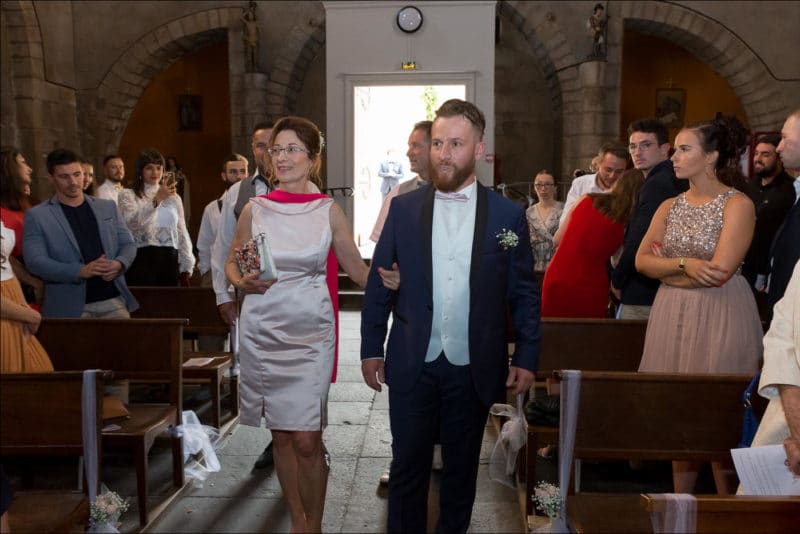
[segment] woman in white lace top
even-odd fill
[[[182,202],[176,191],[174,176],[169,174],[162,180],[164,168],[164,158],[157,150],[150,148],[143,150],[136,159],[134,185],[120,191],[118,198],[119,209],[137,244],[137,257],[125,275],[128,285],[187,286],[195,264],[195,258],[192,252],[192,243],[185,222]]]

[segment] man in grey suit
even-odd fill
[[[123,274],[136,257],[136,247],[130,232],[119,216],[114,201],[83,195],[83,173],[79,157],[69,150],[57,149],[47,155],[48,178],[57,194],[26,212],[23,239],[23,250],[28,270],[44,281],[44,295],[42,313],[45,317],[83,317],[128,318],[138,305],[126,284]]]

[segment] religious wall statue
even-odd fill
[[[259,29],[256,17],[256,1],[250,1],[247,8],[243,12],[242,20],[244,27],[243,39],[246,49],[246,72],[257,72],[258,47],[259,41]]]
[[[593,14],[587,19],[587,27],[592,38],[593,43],[592,48],[591,57],[596,58],[602,58],[606,56],[605,43],[605,39],[606,19],[603,4],[598,3],[594,5]]]

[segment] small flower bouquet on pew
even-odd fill
[[[558,487],[552,484],[544,482],[539,482],[535,488],[532,498],[537,508],[552,520],[560,516],[561,508],[561,495]]]
[[[129,506],[127,499],[123,499],[120,495],[112,491],[107,491],[97,496],[90,506],[90,527],[87,532],[92,533],[119,533],[119,528],[121,515],[128,510]]]

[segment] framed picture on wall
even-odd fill
[[[679,128],[683,126],[685,110],[686,97],[686,93],[684,89],[656,89],[656,118],[669,128]]]
[[[202,130],[202,96],[186,94],[178,96],[178,118],[179,130]]]

